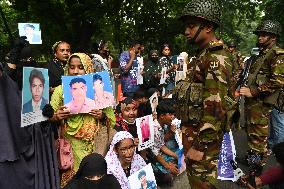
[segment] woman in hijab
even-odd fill
[[[112,175],[107,174],[107,165],[105,160],[103,156],[99,154],[95,153],[85,156],[84,157],[76,174],[64,189],[100,189],[104,188],[113,189],[121,189],[120,185],[116,178]]]
[[[136,172],[145,166],[146,166],[146,164],[142,157],[135,152],[134,138],[133,137],[129,132],[125,131],[120,131],[114,135],[113,139],[111,143],[110,148],[105,158],[107,163],[107,170],[108,174],[112,174],[116,177],[120,184],[122,189],[130,189],[130,185],[128,180],[127,177],[128,177]]]
[[[53,94],[51,98],[51,104],[55,112],[56,112],[51,120],[60,121],[64,120],[64,135],[69,141],[71,143],[74,160],[74,164],[73,168],[67,171],[62,174],[61,185],[65,186],[68,181],[72,178],[78,169],[79,165],[83,158],[89,154],[96,152],[103,154],[108,143],[109,136],[105,136],[102,141],[98,142],[97,140],[98,136],[103,135],[102,131],[111,129],[115,123],[115,118],[113,109],[111,107],[100,110],[93,110],[87,114],[81,114],[71,115],[69,111],[63,105],[63,90],[61,85],[56,87]],[[73,76],[87,74],[94,72],[90,57],[83,53],[73,53],[69,58],[66,65],[65,70],[65,75]]]
[[[145,65],[143,78],[144,84],[143,84],[146,89],[152,88],[156,88],[159,89],[160,87],[160,82],[162,67],[159,63],[158,51],[156,50],[151,50],[148,55],[148,61],[146,65]]]

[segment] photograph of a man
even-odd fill
[[[150,101],[152,112],[153,113],[157,112],[156,111],[156,109],[158,105],[158,96],[156,92],[149,98]]]
[[[139,172],[138,177],[139,181],[141,182],[141,186],[140,189],[156,189],[157,187],[156,183],[154,182],[156,181],[148,180],[147,179],[146,172],[147,171],[143,170]]]
[[[22,36],[26,36],[27,38],[27,42],[28,40],[30,44],[42,44],[41,36],[41,32],[39,28],[39,24],[33,23],[20,23],[18,24],[19,30],[19,35]]]
[[[88,113],[93,109],[95,105],[93,100],[87,97],[87,89],[86,80],[83,78],[79,77],[75,77],[70,81],[69,86],[70,86],[71,100],[69,103],[65,104],[65,107],[73,114],[84,113]]]
[[[104,86],[105,84],[103,81],[103,80],[102,76],[98,74],[94,74],[93,77],[93,85],[95,94],[94,95],[95,109],[102,109],[110,106],[114,106],[115,104],[115,102],[114,97],[112,92],[107,92],[109,91],[104,90]],[[109,87],[111,87],[110,85]]]
[[[29,81],[30,91],[32,95],[32,97],[28,102],[23,105],[23,112],[21,113],[36,112],[42,110],[44,106],[48,103],[48,100],[43,97],[43,95],[45,84],[45,79],[43,74],[40,70],[36,69],[34,69],[30,72]]]

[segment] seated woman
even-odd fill
[[[100,110],[93,110],[87,114],[81,114],[71,115],[70,113],[63,104],[63,88],[60,84],[60,86],[56,87],[51,98],[51,102],[50,103],[53,108],[55,112],[54,117],[50,120],[60,123],[64,122],[64,136],[68,139],[71,144],[74,158],[74,164],[73,168],[67,171],[62,174],[61,185],[65,186],[68,181],[72,178],[78,169],[79,165],[83,158],[89,154],[96,152],[103,154],[108,143],[108,141],[104,141],[110,137],[106,136],[102,137],[102,132],[106,128],[113,128],[115,121],[114,111],[111,107]],[[83,53],[76,53],[71,55],[67,62],[65,69],[65,75],[73,76],[87,74],[94,72],[90,57]],[[97,138],[106,139],[104,140],[99,140],[99,143]]]
[[[107,166],[108,174],[112,174],[116,177],[120,184],[122,189],[130,189],[130,185],[127,178],[128,177],[139,170],[145,166],[146,166],[146,164],[142,157],[135,152],[134,138],[133,137],[129,132],[125,131],[120,131],[114,135],[113,139],[111,143],[110,148],[105,158],[107,163]]]
[[[84,157],[76,174],[64,189],[100,189],[104,188],[113,189],[121,189],[120,185],[116,178],[113,175],[107,174],[107,165],[105,160],[103,156],[99,154],[95,153],[94,153]]]

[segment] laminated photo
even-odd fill
[[[25,67],[23,69],[23,79],[22,102],[22,106],[21,125],[22,127],[39,122],[41,122],[47,120],[48,118],[43,116],[42,113],[42,109],[43,109],[45,105],[49,103],[49,82],[48,71],[49,70],[41,68]]]
[[[157,189],[157,186],[154,174],[153,169],[150,163],[143,168],[140,170],[136,172],[130,176],[128,178],[130,184],[130,188],[133,189],[145,189],[143,188],[150,189]]]
[[[166,74],[167,68],[165,67],[163,67],[161,71],[160,85],[161,84],[165,84],[165,83],[167,76],[167,72]]]
[[[138,151],[140,151],[144,149],[148,148],[153,145],[154,145],[154,134],[153,119],[152,115],[148,115],[140,118],[136,118],[137,133],[138,135],[139,142],[138,147]]]
[[[71,114],[85,113],[89,113],[91,110],[95,109],[94,94],[94,92],[92,78],[90,75],[82,75],[80,76],[62,76],[63,95],[64,99],[64,106],[65,106],[67,110],[69,110]]]
[[[158,95],[156,91],[150,98],[149,98],[152,111],[152,113],[155,113],[156,111],[156,109],[158,105]]]
[[[39,23],[18,23],[19,37],[24,36],[28,39],[25,39],[31,44],[42,44],[41,34],[40,25]]]
[[[92,78],[93,85],[94,91],[94,95],[95,109],[102,109],[108,107],[113,107],[116,105],[115,98],[114,98],[112,85],[109,72],[108,71],[104,71],[102,72],[98,72],[91,74]]]

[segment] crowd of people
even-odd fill
[[[284,81],[284,50],[276,45],[281,33],[281,25],[275,20],[263,20],[254,31],[257,37],[258,55],[252,55],[246,62],[236,49],[236,44],[230,42],[227,47],[215,32],[221,21],[221,9],[215,0],[199,0],[189,2],[179,18],[185,26],[185,35],[189,43],[198,47],[195,56],[189,57],[185,52],[173,57],[171,45],[167,43],[162,44],[159,50],[155,49],[144,49],[143,43],[137,40],[131,41],[127,50],[118,56],[120,73],[113,73],[113,60],[106,42],[102,40],[96,44],[94,54],[80,52],[72,53],[70,44],[65,41],[58,41],[51,47],[55,58],[47,64],[49,79],[49,100],[39,97],[46,82],[40,71],[34,70],[29,79],[31,93],[35,93],[35,98],[22,106],[22,97],[23,67],[38,67],[32,56],[30,45],[25,38],[18,38],[6,59],[0,66],[0,118],[1,122],[0,155],[0,176],[6,179],[0,179],[0,188],[11,189],[35,189],[115,188],[130,189],[129,177],[151,162],[157,186],[171,186],[180,173],[179,166],[180,146],[175,133],[181,133],[188,180],[192,189],[210,189],[221,188],[217,178],[218,172],[217,167],[223,135],[231,129],[240,125],[247,133],[249,152],[244,158],[247,162],[252,157],[259,157],[260,172],[251,180],[251,175],[240,178],[242,184],[249,188],[255,188],[265,184],[274,184],[270,187],[284,187],[283,181],[284,115],[283,111]],[[62,76],[77,76],[94,73],[108,70],[113,88],[118,77],[121,81],[123,99],[103,109],[101,104],[117,95],[102,90],[104,84],[100,75],[93,74],[93,84],[97,92],[94,98],[96,106],[88,106],[88,97],[81,98],[84,102],[80,109],[75,105],[83,103],[73,100],[64,105]],[[137,119],[151,114],[153,118],[154,144],[138,152],[139,139]],[[39,101],[42,113],[48,120],[20,128],[22,111],[37,111],[33,105]],[[58,153],[59,147],[56,142],[61,136],[70,144],[72,161],[70,167],[63,166]],[[280,166],[260,174],[270,154],[275,154]],[[140,172],[138,177],[141,182],[141,188],[156,188],[156,183],[145,180],[146,172]],[[142,142],[148,142],[150,135],[150,131],[145,122],[141,121]],[[83,88],[86,83],[79,79],[70,82],[71,92],[75,87]],[[185,72],[185,78],[177,81],[176,74],[179,68]],[[182,57],[187,67],[186,71],[179,63],[177,57]],[[142,74],[144,84],[138,84],[137,74]],[[182,121],[180,128],[173,122],[176,118]],[[143,71],[139,71],[142,59]],[[147,57],[143,54],[145,50],[149,52]],[[160,78],[166,78],[163,83]],[[271,182],[270,175],[274,178]]]

